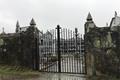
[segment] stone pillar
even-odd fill
[[[90,52],[86,52],[86,64],[87,68],[86,66],[87,73],[87,76],[95,76],[96,75],[95,62],[95,56],[89,51]]]

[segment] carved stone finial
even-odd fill
[[[108,27],[108,23],[106,23],[106,27]]]
[[[2,34],[5,34],[4,27],[2,29]]]
[[[17,21],[16,26],[16,27],[20,27],[19,22],[20,21]]]
[[[33,18],[32,17],[32,21],[31,19],[30,25],[36,25],[36,24]]]
[[[92,17],[89,11],[87,18],[87,21],[92,21]]]
[[[115,18],[117,16],[117,12],[115,10]]]

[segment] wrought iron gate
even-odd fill
[[[62,30],[58,24],[57,28],[50,31],[48,31],[45,33],[41,35],[40,40],[39,52],[40,56],[40,71],[47,72],[60,72],[71,73],[75,73],[86,74],[86,62],[84,50],[84,43],[83,36],[79,34],[78,33],[77,29],[76,27],[75,31],[74,31],[67,29],[63,28]]]

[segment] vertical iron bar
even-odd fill
[[[69,63],[69,67],[68,67],[70,74],[71,72],[71,64],[72,66],[71,62],[71,58],[70,51],[71,53],[70,48],[70,30],[68,28],[68,54],[69,58],[68,56],[69,60],[68,58]]]
[[[60,42],[60,46],[61,58],[61,73],[63,68],[62,61],[62,30],[61,28],[60,34],[60,38],[61,38]]]
[[[76,74],[78,71],[78,65],[79,67],[78,63],[79,65],[78,60],[79,55],[77,54],[79,54],[78,49],[78,30],[79,29],[75,28],[75,32],[76,40],[76,57],[75,62],[77,63],[76,66]]]
[[[73,64],[74,68],[73,66],[74,73],[76,73],[76,68],[75,65],[76,67],[75,61],[76,49],[76,41],[75,36],[75,32],[73,32],[74,44],[74,55]]]
[[[81,72],[80,71],[80,60],[79,62],[80,56],[80,37],[81,36],[77,35],[78,39],[77,37],[77,45],[78,43],[77,48],[78,52],[77,53],[77,73]]]
[[[84,44],[83,42],[84,48],[84,52],[85,64],[85,74],[87,74],[87,67],[86,56],[87,53],[86,52],[85,40],[85,35],[83,35],[84,37]]]
[[[63,72],[65,72],[65,66],[66,68],[65,61],[65,29],[63,29],[63,61],[64,61],[63,65],[64,67]]]
[[[80,74],[82,70],[81,69],[81,59],[80,61],[81,57],[81,36],[79,35],[78,34],[79,38],[79,42],[78,40],[79,44],[79,47],[78,52],[79,50],[79,55],[78,59],[79,65],[78,64],[79,68],[78,66],[79,72]]]
[[[73,38],[73,33],[71,29],[71,49],[72,61],[72,74],[74,72],[73,69],[73,59],[74,61],[73,52],[74,52],[73,49],[74,51],[73,45],[74,45],[73,41],[74,43]]]
[[[82,47],[81,49],[81,54],[82,58],[81,56],[82,60],[82,73],[84,73],[84,56],[82,52]],[[81,37],[81,47],[82,45],[82,35]]]
[[[66,59],[66,63],[67,61],[66,66],[66,72],[68,72],[68,30],[66,28],[66,56],[67,54]]]
[[[46,65],[47,71],[48,73],[48,67],[49,69],[48,64],[49,66],[48,59],[48,41],[47,40],[48,38],[46,33],[46,56],[47,60]],[[47,31],[48,31],[48,30],[47,29]]]
[[[66,60],[66,64],[65,62],[66,68],[66,73],[67,71],[67,62],[68,64],[67,57],[67,29],[65,29],[65,34],[66,32],[65,36],[66,34],[65,38],[66,44],[66,50],[65,54],[66,58],[65,57]]]
[[[41,38],[42,36],[41,40],[42,38],[40,46],[41,50],[40,49],[41,53],[39,54],[41,54],[40,58],[41,64],[40,68],[42,69],[40,69],[41,71],[44,67],[43,61],[44,63],[43,56],[44,50],[43,45],[44,47],[44,43],[43,32]]]
[[[57,34],[56,36],[56,30],[54,30],[55,32],[55,53],[57,57],[57,42],[56,38]],[[57,73],[58,71],[58,56],[57,59],[57,63],[55,67]]]
[[[62,67],[61,65],[62,69],[61,67],[61,72],[64,72],[64,68],[63,61],[63,29],[61,29],[61,61],[62,59],[61,63]]]
[[[45,71],[49,70],[46,68],[46,65],[48,65],[47,52],[47,43],[46,39],[47,41],[46,36],[45,34],[45,60],[44,58],[45,62]]]
[[[57,40],[58,52],[58,72],[61,72],[61,60],[60,47],[60,27],[61,26],[57,25]]]
[[[45,39],[46,41],[45,36],[43,33],[44,37],[43,39],[45,40],[43,40],[44,44],[43,49],[44,47],[43,56],[43,60],[44,62],[43,63],[44,67],[43,65],[44,69],[43,71],[46,71],[45,67],[45,63],[46,61],[45,62],[46,55],[45,57],[46,51],[46,43]]]
[[[40,55],[41,53],[40,60],[41,64],[40,68],[42,68],[40,70],[41,72],[44,66],[43,63],[43,55],[44,49],[43,48],[44,44],[43,33],[42,34],[41,38],[42,36],[41,41],[40,48],[41,48],[40,52],[41,51]]]
[[[52,56],[55,57],[54,52],[54,30],[52,30],[52,43],[51,41],[52,45],[51,43],[52,48],[52,52],[51,50],[52,53]],[[54,72],[56,72],[55,69],[55,67],[54,68]],[[55,63],[54,67],[55,65],[56,65]],[[56,64],[56,61],[55,62]]]

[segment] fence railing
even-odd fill
[[[42,35],[42,37],[40,41],[41,41],[40,50],[39,55],[40,53],[40,71],[55,72],[61,72],[78,73],[82,73],[80,74],[86,73],[86,68],[85,70],[86,66],[85,61],[86,61],[84,50],[84,41],[83,36],[78,33],[77,28],[74,30],[76,31],[72,30],[68,30],[70,29],[61,28],[58,24],[57,28],[52,30],[48,31]]]

